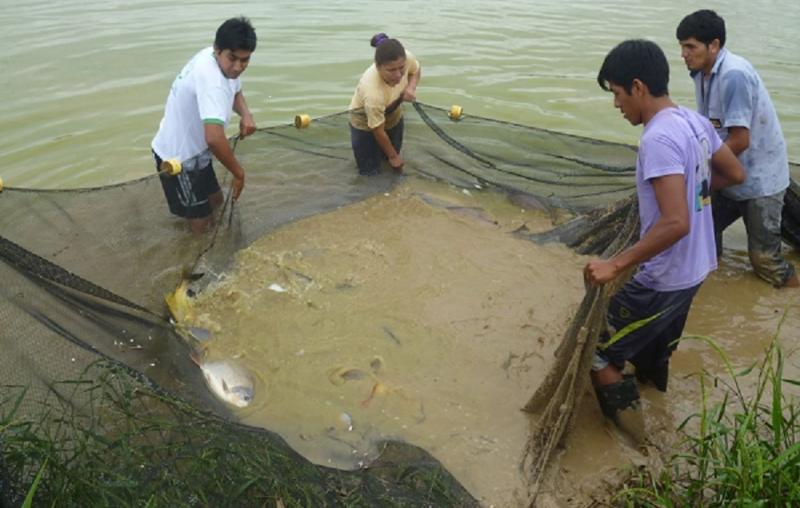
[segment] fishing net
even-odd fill
[[[392,189],[399,180],[388,172],[373,178],[357,177],[350,146],[347,112],[316,119],[305,130],[289,125],[263,129],[245,140],[231,140],[247,172],[246,189],[238,203],[227,202],[218,212],[213,233],[195,238],[183,220],[168,216],[158,175],[115,185],[73,190],[35,190],[6,187],[0,196],[0,505],[18,507],[36,479],[36,504],[148,506],[194,505],[213,506],[469,506],[479,504],[437,460],[417,446],[389,441],[382,444],[377,458],[349,472],[313,464],[291,449],[277,433],[239,423],[227,406],[211,395],[196,364],[190,358],[192,346],[168,319],[164,299],[187,272],[220,274],[230,267],[236,253],[282,225],[351,204]],[[543,234],[520,228],[512,234],[538,242],[559,242],[585,254],[609,255],[634,241],[638,228],[634,189],[635,148],[467,115],[455,122],[444,109],[418,104],[405,108],[404,173],[476,192],[502,192],[522,207],[538,209],[552,219],[553,229]],[[529,481],[525,502],[534,503],[556,448],[570,426],[578,396],[585,388],[586,374],[611,287],[587,290],[551,364],[551,371],[525,408],[532,413],[529,446],[520,452],[521,466]],[[791,243],[800,240],[800,203],[793,185],[783,232]],[[227,172],[217,173],[226,189]]]

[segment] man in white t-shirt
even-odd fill
[[[217,30],[213,47],[204,48],[186,64],[172,84],[161,123],[151,145],[158,171],[163,160],[175,159],[181,162],[182,171],[174,177],[161,172],[161,182],[171,213],[187,219],[194,233],[202,233],[209,230],[212,223],[212,209],[222,205],[223,196],[211,163],[213,155],[233,176],[232,187],[233,199],[237,200],[244,186],[245,171],[235,156],[224,132],[233,110],[240,116],[240,137],[244,138],[256,130],[255,122],[244,98],[239,77],[246,69],[256,45],[256,34],[248,19],[240,17],[226,20]]]

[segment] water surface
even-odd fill
[[[440,106],[463,105],[465,113],[501,119],[604,139],[635,143],[640,130],[628,125],[612,107],[610,96],[598,88],[594,78],[604,55],[616,43],[630,37],[651,37],[666,50],[672,66],[672,94],[676,100],[693,107],[692,87],[680,58],[673,30],[682,17],[698,7],[694,2],[540,1],[531,2],[425,1],[237,2],[215,3],[181,0],[166,3],[149,0],[114,1],[78,0],[6,2],[0,14],[2,52],[0,79],[4,92],[4,121],[0,129],[0,175],[10,187],[58,188],[100,185],[139,177],[151,171],[149,144],[157,128],[171,80],[197,50],[212,43],[215,30],[222,20],[240,13],[251,17],[259,37],[259,46],[243,79],[246,96],[260,126],[290,123],[295,114],[323,115],[346,109],[359,76],[374,54],[367,41],[378,30],[399,38],[422,61],[423,75],[418,100]],[[800,10],[790,1],[739,0],[715,6],[727,21],[730,49],[750,59],[763,77],[776,103],[793,160],[800,160],[800,92],[795,84],[800,65],[795,48],[796,27],[800,24]]]

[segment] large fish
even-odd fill
[[[241,408],[247,406],[252,402],[254,395],[254,387],[253,378],[247,370],[229,359],[209,362],[200,361],[198,364],[212,393],[225,402]]]
[[[181,281],[174,291],[165,295],[165,301],[173,321],[177,323],[185,323],[192,320],[194,316],[192,307],[190,303],[189,288],[190,279],[184,276]]]
[[[203,276],[203,274],[191,274],[185,271],[181,281],[174,291],[165,295],[165,300],[175,329],[184,336],[188,336],[200,342],[206,342],[214,336],[210,330],[203,328],[188,325],[195,319],[190,293],[189,284],[193,281],[197,280]]]

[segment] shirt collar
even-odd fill
[[[711,72],[712,75],[717,74],[719,69],[728,53],[727,49],[723,47],[718,54]]]
[[[717,56],[714,64],[711,71],[711,76],[718,74],[719,69],[728,53],[727,48],[722,47]],[[702,70],[690,71],[690,76],[693,78],[699,74],[702,74]]]

